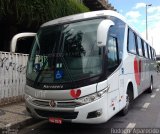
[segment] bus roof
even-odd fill
[[[106,16],[110,15],[108,16],[113,16],[118,18],[125,22],[126,22],[125,18],[117,12],[116,11],[108,10],[102,10],[98,11],[86,12],[84,13],[76,14],[64,17],[59,18],[54,20],[52,20],[43,24],[41,27],[47,26],[49,25],[53,25],[61,23],[64,23],[72,21],[80,20],[89,18],[102,17]]]

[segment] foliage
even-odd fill
[[[36,25],[38,25],[50,20],[60,17],[77,13],[85,12],[90,11],[86,7],[75,0],[0,0],[0,15],[7,18],[12,22],[14,22],[17,24],[25,23],[29,26],[34,23]]]

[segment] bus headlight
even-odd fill
[[[103,90],[102,90],[96,93],[83,97],[77,100],[76,102],[82,104],[82,105],[90,103],[101,98],[102,96],[103,98],[103,96],[106,92],[108,90],[105,89]]]

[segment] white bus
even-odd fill
[[[152,92],[153,86],[154,85],[156,72],[155,51],[149,44],[136,30],[129,26],[126,20],[118,12],[107,10],[102,11],[97,11],[84,13],[61,18],[50,21],[42,25],[36,35],[28,61],[26,77],[25,96],[26,107],[28,111],[34,118],[47,119],[51,122],[56,123],[61,123],[65,121],[76,123],[102,123],[107,121],[117,113],[120,112],[124,115],[127,114],[130,103],[145,90]]]

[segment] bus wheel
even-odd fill
[[[125,115],[128,113],[129,109],[130,102],[129,101],[129,96],[127,94],[126,99],[126,105],[122,110],[121,112],[120,110],[120,115],[124,116]]]
[[[152,93],[153,89],[153,80],[151,76],[150,88],[149,86],[148,91],[148,93]]]
[[[133,90],[132,86],[129,86],[129,87],[127,91],[126,100],[126,104],[124,108],[120,111],[120,115],[124,116],[128,113],[130,106],[131,103],[133,99],[133,94],[132,90],[133,92],[132,88]]]

